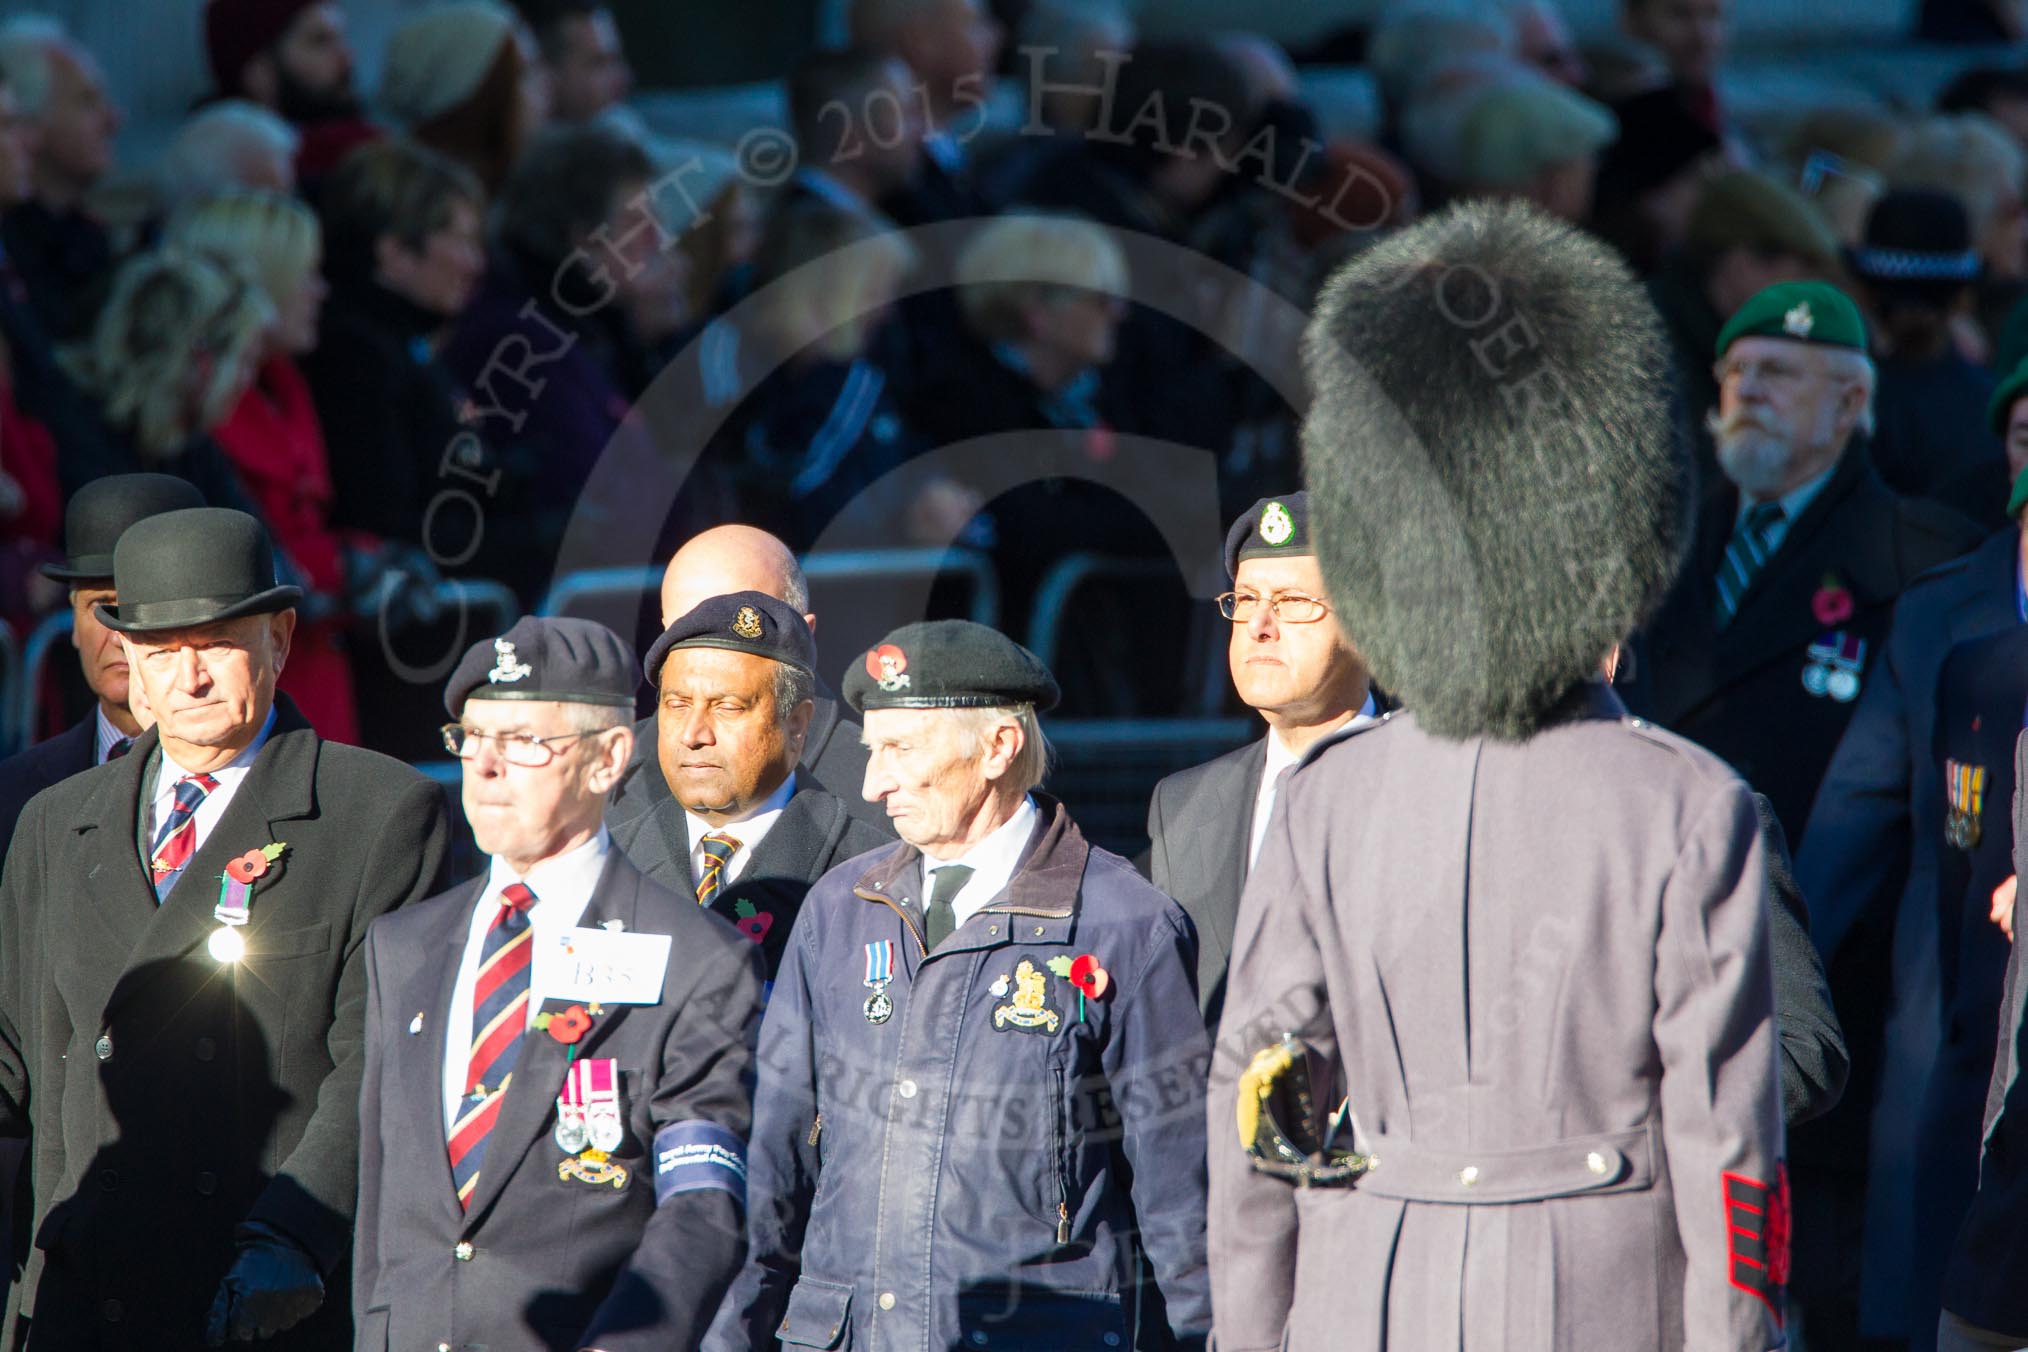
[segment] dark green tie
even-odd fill
[[[957,925],[953,901],[975,870],[971,866],[953,865],[940,866],[932,871],[932,890],[926,913],[926,938],[928,948],[933,952],[955,929]]]

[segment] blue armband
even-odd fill
[[[657,1206],[679,1193],[707,1189],[722,1190],[733,1197],[745,1209],[747,1171],[745,1143],[735,1134],[709,1121],[690,1120],[665,1126],[655,1134],[653,1145],[655,1194]]]

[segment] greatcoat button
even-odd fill
[[[1459,1172],[1458,1178],[1461,1185],[1468,1187],[1476,1185],[1480,1177],[1480,1171],[1478,1167],[1468,1165]]]
[[[916,1082],[911,1079],[903,1079],[898,1086],[898,1094],[905,1099],[911,1099],[916,1096],[918,1089]]]
[[[446,1342],[439,1342],[436,1346],[436,1352],[452,1352],[451,1345]]]
[[[198,1194],[205,1196],[211,1196],[217,1191],[218,1181],[216,1175],[208,1171],[201,1171],[195,1176],[194,1187]]]
[[[1605,1156],[1598,1152],[1589,1152],[1586,1158],[1586,1166],[1591,1173],[1597,1176],[1605,1176],[1609,1170],[1609,1165]]]
[[[102,1061],[109,1060],[112,1054],[112,1042],[109,1033],[100,1035],[94,1045],[95,1056]]]
[[[891,1310],[895,1308],[897,1302],[895,1294],[891,1291],[880,1293],[877,1303],[882,1310]]]
[[[460,1262],[470,1261],[474,1254],[474,1247],[470,1242],[461,1240],[453,1248],[453,1258]]]

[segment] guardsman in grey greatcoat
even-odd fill
[[[1305,345],[1315,400],[1303,431],[1313,520],[1327,592],[1374,674],[1405,711],[1322,744],[1286,782],[1244,897],[1209,1100],[1213,1300],[1218,1345],[1227,1352],[1554,1352],[1582,1348],[1756,1352],[1783,1346],[1786,1205],[1764,850],[1750,791],[1713,755],[1627,717],[1599,671],[1670,584],[1685,529],[1687,470],[1666,412],[1662,329],[1632,275],[1604,247],[1527,206],[1472,202],[1366,251],[1326,286]]]

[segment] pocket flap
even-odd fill
[[[804,1278],[798,1281],[790,1296],[786,1314],[776,1334],[780,1342],[788,1346],[826,1349],[839,1348],[845,1334],[852,1291],[850,1286]]]
[[[1118,1295],[1107,1292],[1070,1291],[1031,1286],[976,1289],[959,1292],[958,1311],[961,1346],[1005,1352],[1058,1352],[1070,1348],[1100,1352],[1127,1346],[1123,1309]]]

